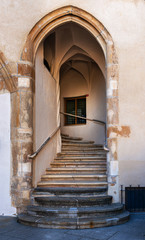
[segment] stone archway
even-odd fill
[[[13,167],[12,186],[11,188],[13,204],[17,207],[18,211],[22,211],[24,206],[29,202],[29,194],[31,189],[32,177],[32,161],[26,156],[31,153],[33,149],[33,99],[32,97],[35,90],[34,62],[37,49],[42,40],[44,39],[51,30],[60,25],[67,22],[74,22],[80,25],[89,31],[99,43],[104,53],[106,61],[106,84],[107,94],[106,92],[107,100],[107,118],[108,146],[110,150],[108,158],[108,168],[109,194],[113,195],[115,201],[118,201],[119,192],[118,189],[118,172],[117,139],[119,132],[119,117],[118,82],[119,78],[118,61],[114,44],[112,38],[104,26],[95,18],[90,14],[83,10],[72,6],[68,6],[56,10],[43,17],[32,29],[29,34],[21,55],[21,58],[18,64],[18,90],[12,97],[12,118],[11,122],[12,134],[12,153]],[[115,167],[116,171],[112,171]]]

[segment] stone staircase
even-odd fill
[[[106,156],[107,152],[104,150],[102,145],[97,145],[90,141],[84,141],[80,138],[73,138],[66,135],[62,135],[62,151],[54,160],[51,164],[51,167],[46,169],[45,175],[42,175],[41,180],[32,193],[32,204],[27,207],[27,211],[18,215],[18,222],[28,225],[46,228],[53,228],[76,229],[91,228],[109,226],[125,223],[129,218],[129,213],[123,209],[123,205],[119,203],[112,203],[112,197],[107,195],[107,185],[108,187],[106,171]]]

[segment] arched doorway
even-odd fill
[[[59,85],[59,71],[62,65],[61,74],[64,74],[70,63],[73,65],[77,58],[79,63],[83,60],[87,61],[87,66],[94,65],[94,70],[102,71],[102,78],[106,77],[106,84],[107,120],[107,127],[109,134],[108,145],[110,149],[110,154],[107,162],[113,162],[117,163],[117,137],[113,135],[113,127],[118,126],[118,63],[113,41],[110,35],[103,25],[90,14],[75,7],[69,6],[54,11],[50,13],[38,22],[34,27],[29,34],[21,56],[21,60],[18,67],[20,76],[19,80],[23,79],[23,73],[27,71],[28,81],[33,82],[33,91],[30,86],[29,92],[23,92],[21,97],[23,101],[22,107],[19,112],[20,117],[27,116],[28,124],[25,124],[21,132],[21,136],[24,140],[25,150],[25,155],[21,150],[22,146],[18,144],[18,151],[20,151],[21,159],[24,163],[27,163],[27,167],[31,168],[32,161],[27,158],[26,151],[27,154],[32,152],[32,148],[36,147],[33,143],[32,133],[34,121],[32,119],[33,106],[32,101],[33,96],[35,93],[35,78],[33,73],[35,66],[36,53],[41,44],[46,38],[49,35],[58,27],[64,24],[76,24],[84,28],[87,33],[95,40],[98,47],[103,54],[104,58],[104,62],[103,66],[105,71],[99,65],[99,61],[95,61],[95,56],[84,53],[85,49],[81,49],[80,46],[74,45],[69,53],[69,50],[62,61],[62,59],[53,62],[55,69],[52,67],[50,72],[56,82],[55,85],[57,95],[56,104],[56,125],[58,126],[60,122]],[[21,205],[26,205],[26,197],[30,191],[32,178],[32,169],[29,174],[24,172],[23,179],[17,181],[16,185],[20,190]],[[109,190],[113,196],[117,196],[114,199],[118,201],[118,176],[112,176],[109,169],[108,173],[110,185],[109,186]],[[24,132],[24,128],[26,128],[29,135],[29,143],[25,137],[26,133]],[[20,160],[15,158],[15,152],[13,152],[13,160],[17,165]],[[71,75],[77,72],[78,65],[72,68],[76,70],[75,71],[71,69]],[[67,56],[71,53],[70,57],[68,59]],[[72,52],[76,52],[76,54],[72,54]],[[22,90],[20,86],[20,94]],[[57,140],[59,142],[59,134]],[[79,79],[80,77],[80,71],[79,73]],[[13,120],[12,122],[12,128],[13,126]],[[16,144],[13,141],[12,144]],[[24,182],[26,187],[24,188]],[[34,137],[36,138],[36,133]]]
[[[105,138],[105,129],[103,125],[96,124],[95,122],[87,120],[64,115],[64,112],[77,115],[91,119],[95,119],[106,122],[106,95],[105,72],[105,58],[103,52],[101,48],[94,37],[85,29],[75,23],[68,23],[63,25],[56,29],[58,35],[58,39],[60,46],[62,45],[59,39],[63,40],[65,47],[68,42],[68,46],[65,51],[61,61],[60,76],[60,97],[61,125],[61,129],[62,133],[72,136],[77,137],[75,136],[81,137],[85,140],[92,140],[99,144],[104,144]]]

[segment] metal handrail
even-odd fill
[[[57,132],[60,128],[60,126],[56,128],[54,132],[53,130],[53,132],[43,143],[38,149],[38,150],[33,153],[34,154],[28,155],[29,160],[30,159],[31,159],[35,158],[38,154],[43,148],[47,143]],[[87,121],[92,121],[96,123],[105,125],[105,134],[106,132],[106,123],[103,121],[98,120],[94,119],[87,118],[76,115],[63,112],[60,112],[60,114],[66,115],[79,118],[82,119],[89,120]],[[105,138],[105,146],[106,144],[106,136]]]
[[[76,115],[63,112],[60,112],[60,114],[66,115],[79,118],[81,119],[85,119],[86,120],[95,122],[101,124],[105,125],[107,124],[103,121],[98,120],[94,119],[87,118],[80,116]]]
[[[107,145],[107,137],[106,126],[106,122],[100,120],[87,118],[72,114],[63,112],[60,112],[60,114],[61,114],[74,117],[87,120],[90,121],[100,124],[104,125],[105,129],[105,134],[104,149],[107,150],[108,150]]]
[[[60,126],[56,128],[53,132],[43,143],[38,149],[38,150],[33,153],[34,154],[28,155],[29,160],[30,159],[32,159],[38,155],[38,154],[43,148],[47,143],[57,132],[60,128]]]

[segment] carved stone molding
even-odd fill
[[[11,75],[11,69],[10,65],[7,61],[3,53],[0,50],[0,72],[3,80],[4,80],[6,88],[9,92],[15,92],[17,89],[15,84],[14,79]]]

